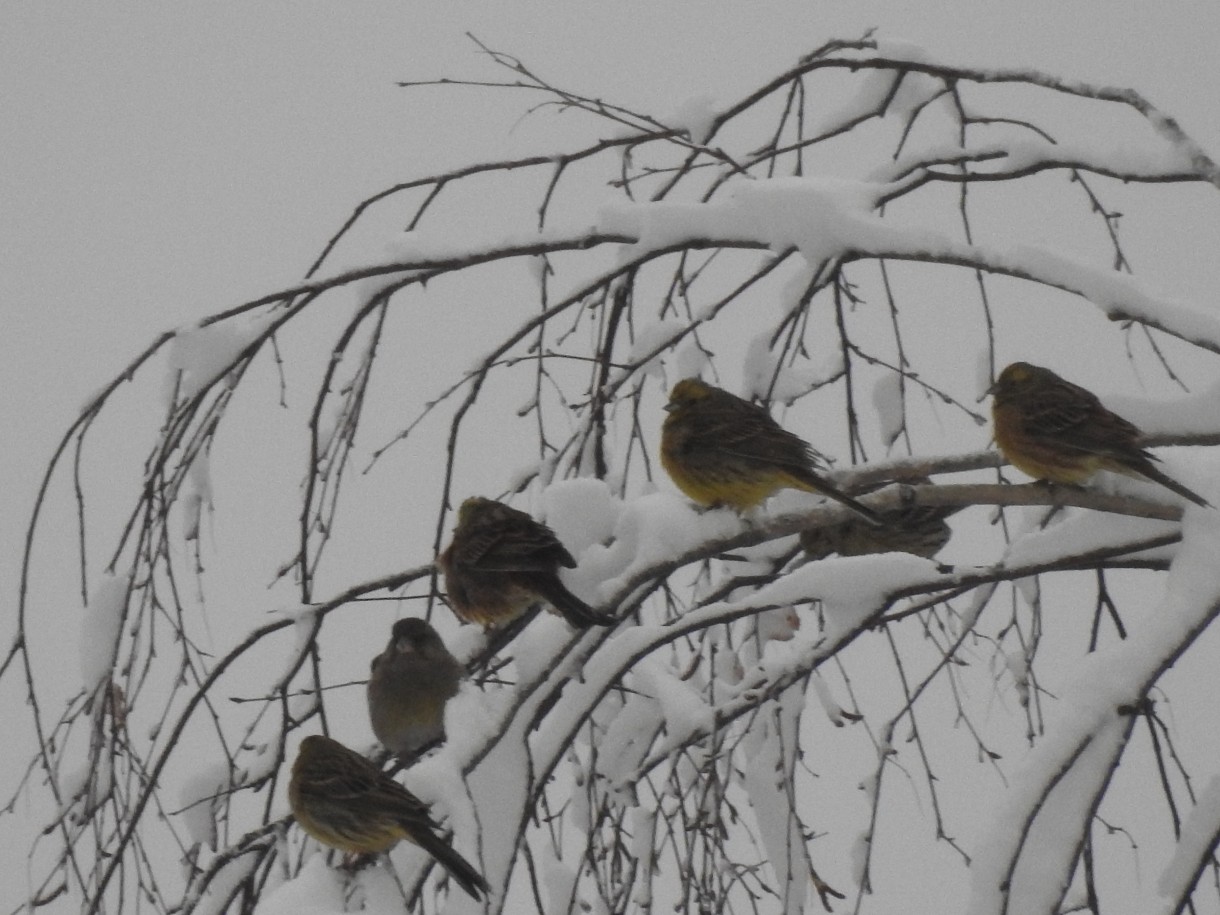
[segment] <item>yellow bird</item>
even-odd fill
[[[1082,484],[1101,469],[1149,479],[1200,506],[1211,507],[1201,496],[1164,474],[1154,464],[1157,458],[1138,444],[1142,434],[1136,426],[1106,408],[1093,393],[1064,379],[1050,370],[1021,361],[1005,367],[992,388],[994,437],[1001,452],[1011,464],[1035,479],[1065,484]]]
[[[427,850],[469,895],[478,900],[490,889],[482,876],[437,833],[438,826],[431,818],[426,805],[364,757],[328,737],[313,734],[302,740],[287,792],[293,814],[303,830],[318,841],[349,854],[384,853],[403,838]]]
[[[780,426],[765,409],[695,378],[678,381],[671,389],[662,430],[661,463],[679,489],[701,506],[726,505],[740,512],[755,507],[781,488],[791,488],[821,494],[841,503],[873,525],[883,524],[877,513],[834,487],[814,470],[817,455],[805,441]]]

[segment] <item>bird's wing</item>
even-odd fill
[[[1139,428],[1107,409],[1093,393],[1063,379],[1057,379],[1055,386],[1031,400],[1025,412],[1025,431],[1033,437],[1046,439],[1084,453],[1104,455],[1127,455],[1138,449],[1135,443],[1140,434]]]
[[[308,787],[309,791],[335,805],[351,810],[386,812],[405,827],[413,825],[423,828],[435,827],[425,804],[370,762],[360,757],[360,764],[354,759],[344,760],[344,764],[327,767],[324,771],[315,771],[301,784]]]
[[[382,777],[378,800],[384,810],[393,816],[413,837],[425,830],[429,832],[438,828],[437,824],[431,817],[428,806],[398,783],[387,776]]]
[[[817,467],[822,463],[822,456],[800,437],[783,428],[760,406],[743,403],[734,411],[709,411],[699,435],[704,447],[713,449],[722,455],[740,459],[751,464],[768,464],[801,473]]]
[[[549,529],[531,519],[528,524],[511,521],[500,522],[472,531],[461,552],[461,563],[468,568],[481,571],[554,571],[556,566],[575,567],[575,560]]]
[[[336,766],[328,768],[324,772],[315,770],[301,785],[307,786],[312,793],[330,800],[347,804],[363,802],[377,789],[380,773],[370,762],[369,769],[361,766]]]

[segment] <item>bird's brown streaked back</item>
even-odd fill
[[[780,489],[789,488],[818,493],[842,504],[874,525],[883,523],[876,512],[836,488],[814,469],[818,456],[807,442],[780,426],[765,409],[696,378],[686,378],[671,388],[662,430],[661,461],[669,476],[683,493],[703,507],[725,505],[740,512],[751,509]]]
[[[301,743],[287,790],[293,814],[301,828],[318,841],[345,852],[359,854],[385,852],[402,839],[417,844],[435,858],[464,890],[478,901],[489,891],[485,880],[439,833],[426,805],[364,757],[335,740],[319,735],[308,736]]]
[[[576,562],[551,529],[524,512],[485,497],[470,497],[461,504],[451,542],[437,560],[445,576],[450,606],[461,620],[491,627],[503,626],[520,616],[534,603],[545,602],[559,612],[573,627],[584,628],[593,625],[614,625],[615,617],[595,610],[567,589],[559,578],[558,569],[575,567]]]
[[[1201,496],[1165,474],[1154,465],[1158,458],[1138,444],[1143,434],[1135,425],[1106,408],[1093,393],[1040,366],[1016,361],[1005,368],[992,387],[994,439],[1007,461],[1031,477],[1055,483],[1082,484],[1101,469],[1152,480],[1197,505],[1211,507]]]

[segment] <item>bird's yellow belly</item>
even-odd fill
[[[1037,480],[1073,485],[1085,482],[1101,467],[1100,459],[1095,456],[1071,451],[1061,445],[1057,446],[1051,443],[1043,443],[1022,433],[1014,435],[1006,434],[997,423],[996,443],[1007,460],[1020,471]]]
[[[770,467],[762,467],[747,471],[736,468],[734,473],[714,473],[701,470],[692,470],[678,460],[670,458],[662,452],[662,463],[674,482],[684,494],[701,506],[728,506],[740,512],[754,508],[780,489],[791,488],[812,492],[813,487],[782,470]]]

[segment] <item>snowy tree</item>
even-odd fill
[[[1082,489],[1039,485],[1008,469],[991,446],[985,391],[1009,360],[1050,364],[1140,426],[1172,474],[1220,505],[1211,446],[1220,441],[1215,369],[1220,323],[1188,294],[1162,293],[1176,256],[1212,275],[1215,234],[1169,236],[1184,210],[1212,208],[1220,169],[1170,117],[1132,90],[1077,84],[1038,72],[962,69],[868,36],[826,44],[728,105],[695,98],[656,117],[560,89],[508,54],[485,50],[498,75],[429,91],[493,91],[521,101],[525,129],[557,119],[568,140],[538,156],[470,164],[388,188],[358,205],[297,284],[160,335],[82,409],[50,464],[29,529],[15,636],[0,675],[22,681],[37,749],[6,815],[38,818],[27,874],[30,907],[69,903],[89,912],[416,911],[477,910],[412,846],[355,872],[293,826],[283,789],[300,738],[322,731],[373,755],[362,684],[396,617],[429,617],[470,674],[447,710],[448,740],[397,776],[427,803],[493,887],[487,911],[888,912],[1218,911],[1220,790],[1205,680],[1218,656],[1207,626],[1220,609],[1220,515],[1144,482],[1108,476]],[[661,472],[656,451],[667,388],[695,374],[755,401],[834,460],[832,478],[877,509],[950,508],[953,537],[937,556],[807,554],[797,536],[844,522],[840,506],[788,490],[748,515],[693,507]],[[506,633],[457,625],[434,567],[463,497],[498,497],[547,521],[580,564],[564,580],[618,624],[579,633],[545,612]]]

